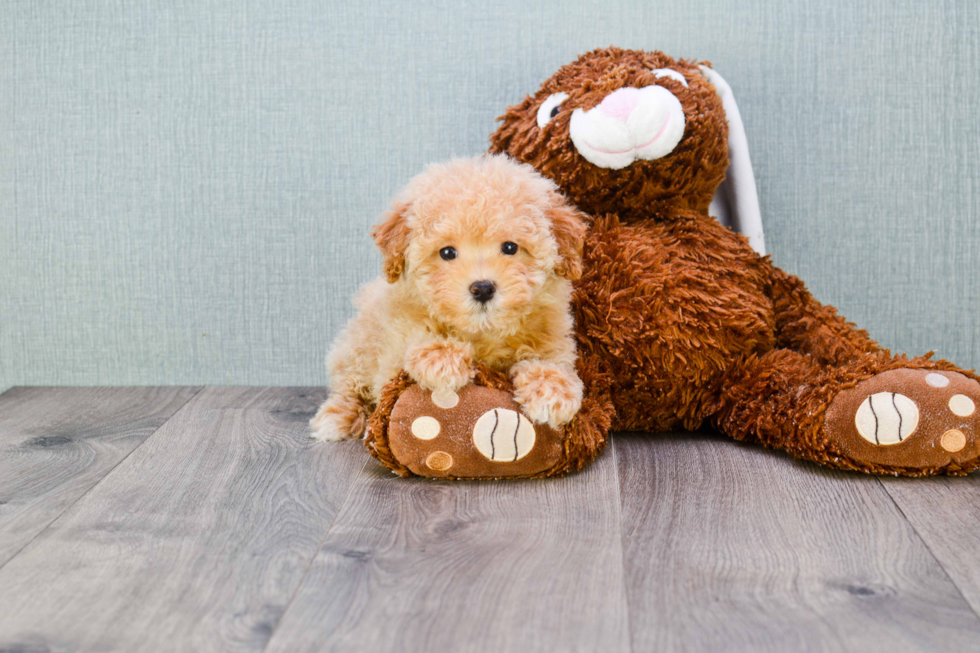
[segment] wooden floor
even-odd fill
[[[708,434],[620,435],[591,468],[569,478],[515,482],[456,483],[398,479],[374,462],[360,443],[318,444],[308,440],[306,422],[325,395],[319,388],[14,388],[0,396],[0,651],[275,651],[602,651],[980,651],[980,476],[920,480],[882,479],[830,471]]]

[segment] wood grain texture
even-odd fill
[[[325,396],[322,390],[242,388],[115,388],[15,388],[0,399],[0,545],[27,537],[0,570],[0,651],[404,651],[427,650],[484,651],[893,651],[980,650],[980,478],[885,479],[828,471],[763,450],[706,435],[620,436],[587,471],[561,479],[476,484],[395,479],[368,457],[360,443],[320,444],[308,440],[306,421]]]
[[[915,483],[915,479],[883,478],[879,480],[919,535],[976,612],[980,615],[980,473],[965,477],[948,477],[932,479],[925,483]]]
[[[309,440],[307,420],[324,397],[324,392],[293,389],[216,388],[204,390],[0,571],[0,650],[107,651],[261,651],[324,537],[358,470],[365,464],[365,452],[357,441],[325,447]]]
[[[15,388],[0,396],[0,567],[98,482],[188,401],[200,389],[175,387],[142,388]]]
[[[976,650],[980,643],[980,620],[875,478],[824,470],[753,446],[696,435],[622,436],[617,439],[623,510],[624,553],[633,651],[676,651],[897,651]]]
[[[581,474],[560,479],[472,483],[398,479],[374,464],[362,473],[295,599],[270,642],[268,652],[335,651],[600,651],[612,653],[629,650],[628,642],[614,452],[609,450]]]

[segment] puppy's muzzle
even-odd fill
[[[492,299],[495,293],[495,286],[493,282],[484,280],[480,280],[471,284],[469,288],[471,294],[476,301],[482,304],[484,304]]]

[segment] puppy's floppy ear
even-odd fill
[[[552,193],[552,202],[546,214],[551,222],[551,232],[557,243],[559,258],[555,266],[556,273],[565,278],[573,281],[579,279],[582,274],[582,258],[584,242],[587,229],[587,220],[585,215],[573,207],[564,197],[557,193]]]
[[[395,283],[401,275],[405,266],[405,253],[408,247],[410,239],[410,230],[408,226],[406,214],[409,207],[407,202],[397,201],[392,207],[382,215],[383,221],[372,229],[371,234],[384,256],[383,267],[384,275],[389,283]]]

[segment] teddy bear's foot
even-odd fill
[[[980,383],[957,372],[914,369],[895,369],[874,376],[838,394],[826,410],[825,432],[833,447],[843,456],[861,465],[902,474],[968,473],[980,465]]]
[[[376,455],[382,447],[386,455],[378,456],[385,464],[403,475],[405,469],[412,474],[437,478],[508,478],[544,476],[565,462],[564,433],[545,424],[532,424],[508,391],[472,384],[466,385],[457,392],[447,390],[430,392],[414,384],[403,389],[392,407],[383,447],[376,438],[369,437]]]
[[[380,463],[400,476],[419,476],[462,479],[489,479],[558,476],[579,470],[597,457],[604,448],[614,411],[602,374],[590,373],[591,367],[585,366],[578,371],[586,386],[594,389],[583,399],[581,408],[572,420],[557,430],[546,424],[534,424],[514,399],[514,387],[506,375],[477,364],[474,381],[454,392],[447,389],[430,392],[423,390],[404,370],[384,388],[370,417],[364,442],[368,450]]]
[[[558,465],[564,457],[562,432],[545,425],[535,425],[523,413],[508,391],[470,384],[456,392],[446,391],[429,392],[416,385],[409,386],[399,397],[392,410],[387,434],[388,448],[395,459],[414,474],[427,477],[466,478],[494,478],[541,476]]]

